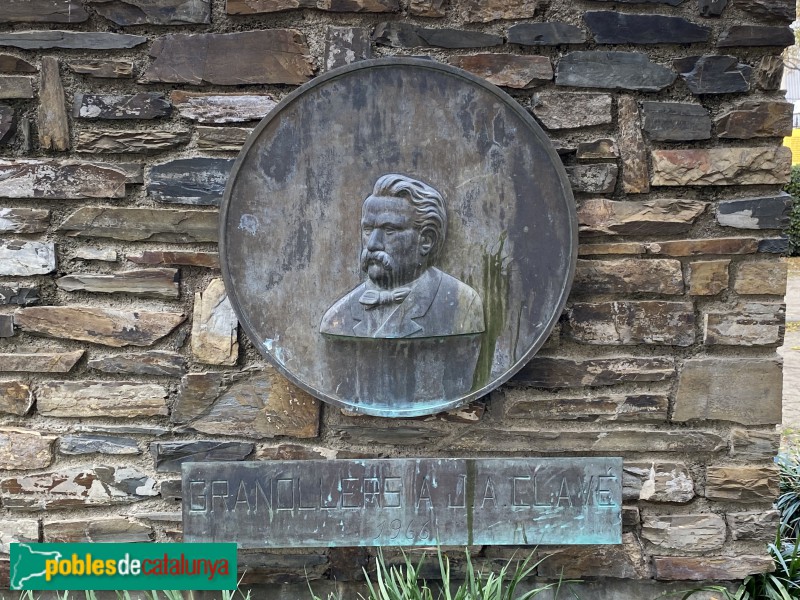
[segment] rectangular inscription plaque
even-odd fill
[[[594,458],[422,459],[334,460],[184,463],[183,468],[183,529],[185,542],[236,542],[243,548],[286,547],[464,545],[612,544],[621,542],[622,458]]]

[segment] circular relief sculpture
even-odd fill
[[[260,352],[293,382],[320,399],[359,413],[393,417],[417,416],[448,410],[490,392],[520,369],[543,344],[564,307],[574,272],[577,243],[575,205],[563,166],[546,136],[528,113],[500,89],[461,70],[425,59],[390,58],[362,62],[324,74],[290,94],[262,121],[250,137],[231,172],[221,212],[221,257],[226,288],[243,328]]]

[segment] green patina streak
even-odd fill
[[[490,380],[493,361],[497,340],[501,335],[506,323],[510,285],[509,260],[503,253],[508,233],[503,232],[495,246],[495,251],[485,247],[482,256],[482,280],[479,285],[470,277],[467,281],[472,288],[480,290],[484,309],[485,330],[482,336],[481,348],[474,375],[472,389],[478,389],[482,387]]]
[[[465,502],[467,509],[467,534],[468,538],[467,545],[469,546],[473,545],[473,517],[475,497],[476,473],[476,465],[474,460],[466,459],[466,471],[467,469],[465,488]]]

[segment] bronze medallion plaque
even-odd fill
[[[525,109],[498,88],[459,69],[422,59],[394,58],[361,62],[323,75],[289,95],[255,128],[230,175],[221,214],[221,257],[227,290],[244,330],[263,355],[292,381],[322,400],[365,414],[395,417],[425,415],[447,410],[488,393],[524,365],[543,343],[560,315],[568,294],[576,261],[577,227],[573,197],[562,164],[546,136]]]

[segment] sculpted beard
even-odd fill
[[[368,274],[373,281],[388,283],[395,268],[394,261],[390,255],[383,251],[371,251],[364,249],[361,254],[361,269]]]

